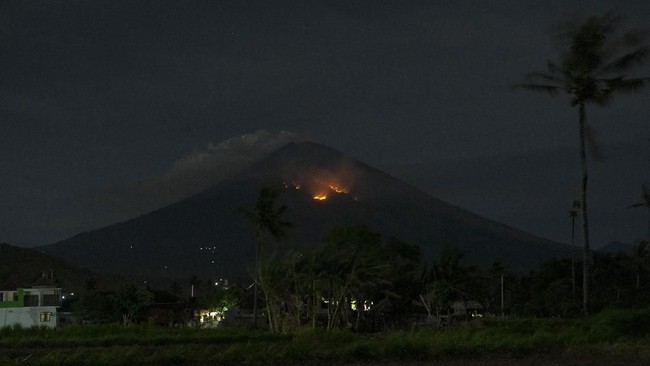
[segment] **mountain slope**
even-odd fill
[[[99,286],[106,287],[115,286],[118,282],[114,277],[98,276],[86,269],[79,268],[60,259],[43,253],[37,250],[13,246],[2,242],[0,246],[0,290],[14,289],[18,287],[30,287],[36,283],[43,277],[48,277],[48,281],[71,292],[79,291],[85,288],[88,281],[92,279],[99,282]]]
[[[546,259],[567,254],[569,247],[536,237],[481,217],[432,197],[397,179],[357,161],[328,147],[312,143],[288,144],[234,177],[192,197],[131,220],[80,235],[40,248],[44,251],[101,272],[126,274],[149,277],[185,278],[195,275],[205,278],[244,278],[249,276],[254,249],[254,235],[241,209],[253,207],[262,186],[283,186],[280,203],[288,205],[287,219],[295,224],[286,245],[301,247],[313,247],[319,245],[330,230],[344,225],[365,224],[373,230],[421,246],[425,260],[430,260],[445,246],[454,246],[466,251],[468,262],[486,265],[501,257],[514,269],[528,269]]]

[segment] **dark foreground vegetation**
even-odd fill
[[[367,334],[342,331],[329,332],[306,330],[289,335],[273,334],[263,330],[227,329],[164,328],[144,324],[125,327],[120,325],[80,326],[55,329],[40,329],[4,328],[0,330],[0,365],[117,365],[130,364],[145,365],[302,364],[414,364],[434,361],[440,365],[544,364],[550,365],[611,364],[641,365],[650,363],[650,308],[633,310],[609,310],[588,318],[574,319],[525,319],[506,321],[492,319],[470,322],[455,327],[436,330],[431,328],[373,334]]]

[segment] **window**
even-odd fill
[[[24,306],[29,307],[34,306],[39,306],[39,296],[37,295],[31,295],[25,294],[24,299]]]
[[[49,322],[51,321],[52,313],[50,312],[41,312],[40,315],[40,321],[43,322]]]
[[[42,305],[45,306],[60,306],[60,296],[55,294],[53,295],[43,295],[43,301]]]

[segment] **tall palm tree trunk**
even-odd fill
[[[583,311],[586,316],[589,312],[590,266],[590,251],[589,238],[587,200],[587,189],[588,175],[586,149],[586,118],[585,103],[581,101],[579,104],[579,123],[580,145],[580,154],[582,181],[581,184],[581,209],[582,221],[583,243]]]
[[[261,239],[258,238],[256,245],[255,257],[254,270],[254,285],[253,283],[254,288],[253,309],[253,327],[257,329],[257,314],[258,316],[257,307],[258,290],[259,274],[259,253],[261,245]]]
[[[573,301],[576,301],[576,277],[575,264],[576,260],[575,245],[575,217],[577,213],[574,208],[571,212],[571,256],[572,284],[572,297]]]

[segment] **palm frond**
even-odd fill
[[[518,84],[513,85],[513,89],[522,89],[539,92],[544,92],[549,94],[553,96],[557,95],[562,89],[560,86],[543,84],[529,84],[524,83]]]
[[[613,98],[614,91],[618,90],[611,86],[605,81],[601,81],[595,85],[600,84],[602,85],[594,87],[592,91],[592,95],[587,98],[590,102],[594,102],[600,106],[604,106],[608,104]]]
[[[643,43],[647,40],[650,33],[647,29],[632,29],[623,34],[620,38],[621,44],[628,47],[635,47]]]
[[[263,240],[268,234],[275,239],[281,239],[287,236],[286,229],[291,227],[291,223],[280,220],[287,209],[287,205],[283,205],[277,208],[275,206],[276,201],[280,194],[281,190],[276,187],[263,187],[260,192],[256,205],[252,210],[243,210],[245,215],[250,223],[255,227],[258,240]]]
[[[627,208],[632,208],[645,207],[650,208],[650,189],[646,184],[642,184],[642,202],[627,206]]]
[[[546,82],[554,82],[560,85],[564,82],[563,78],[556,76],[552,74],[548,74],[539,72],[532,72],[527,74],[525,79],[533,84],[536,80],[540,80]]]
[[[616,78],[608,79],[603,80],[607,86],[611,91],[632,92],[636,91],[640,89],[650,82],[650,78],[646,77],[641,78],[637,78],[625,79],[621,77]]]
[[[645,203],[639,203],[635,204],[627,206],[627,208],[635,208],[642,207],[646,206]]]
[[[627,70],[631,67],[642,64],[650,55],[650,47],[644,46],[645,47],[640,47],[631,52],[625,54],[616,58],[603,66],[601,70],[601,74],[615,72],[619,72]]]

